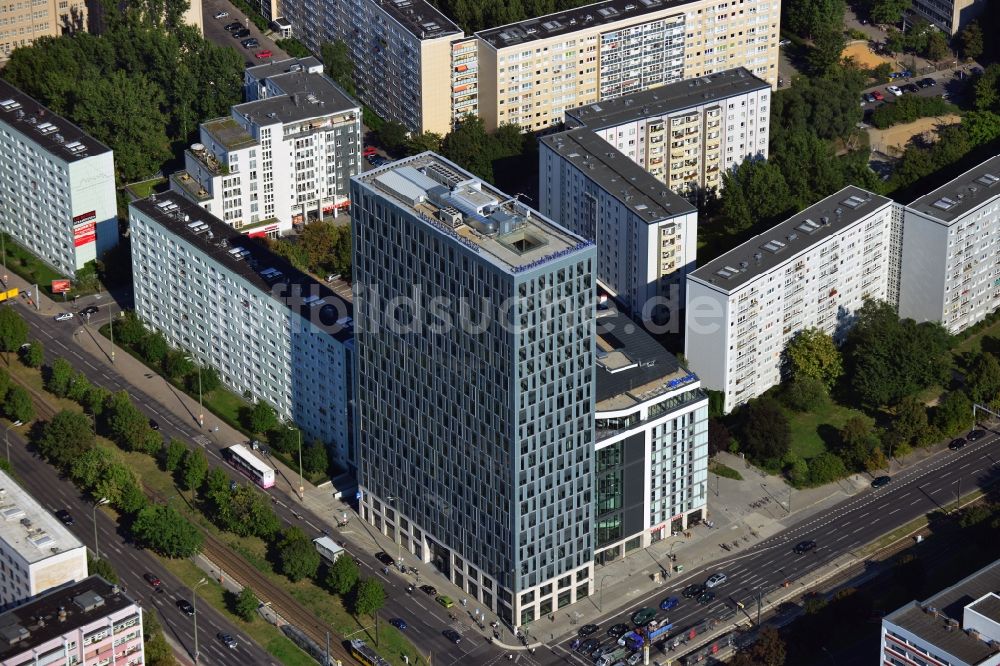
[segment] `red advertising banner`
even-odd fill
[[[52,293],[65,293],[71,291],[71,281],[67,279],[57,279],[51,281],[51,289]]]
[[[73,217],[74,246],[79,247],[96,241],[96,211],[92,211]]]

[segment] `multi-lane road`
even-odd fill
[[[790,588],[806,591],[800,582],[823,566],[928,512],[955,508],[959,494],[966,494],[1000,480],[1000,437],[989,431],[982,438],[957,451],[944,450],[895,475],[887,486],[870,489],[754,545],[739,554],[720,551],[720,560],[709,567],[676,579],[625,612],[611,614],[598,620],[602,629],[594,635],[608,645],[607,629],[617,623],[629,623],[631,614],[641,607],[657,608],[664,597],[673,596],[681,598],[680,606],[669,612],[658,611],[658,620],[666,618],[676,626],[670,637],[709,618],[719,618],[739,602],[746,609],[729,623],[755,617],[758,592],[765,598],[788,582]],[[708,576],[717,572],[726,573],[727,581],[714,589],[717,597],[707,605],[681,597],[681,590],[690,583],[703,583]],[[568,648],[568,636],[554,651],[576,663],[592,663],[592,659]],[[798,555],[794,546],[805,541],[816,541],[816,548]]]
[[[274,498],[273,507],[279,519],[287,525],[297,525],[313,536],[328,534],[347,543],[347,551],[358,554],[364,576],[376,576],[386,588],[387,596],[382,618],[403,618],[409,626],[405,633],[422,653],[433,655],[433,662],[439,664],[468,663],[471,658],[480,664],[488,664],[505,656],[505,652],[485,640],[474,628],[470,613],[473,607],[452,609],[455,620],[429,596],[417,589],[410,593],[406,589],[415,579],[392,570],[386,576],[382,564],[351,544],[350,531],[338,534],[335,516],[322,518],[298,503],[297,499],[276,487],[266,491]],[[192,446],[203,446],[212,467],[222,468],[231,479],[241,482],[247,480],[222,460],[220,449],[236,442],[216,442],[209,429],[199,430],[194,415],[178,415],[144,391],[80,348],[74,335],[100,335],[93,329],[81,331],[78,317],[68,322],[56,322],[38,315],[21,303],[22,312],[30,328],[30,336],[43,342],[48,362],[57,357],[65,358],[93,383],[115,392],[125,390],[131,395],[137,407],[160,425],[160,434],[166,438],[176,438]],[[456,646],[441,633],[449,628],[458,631],[464,638]],[[420,583],[438,584],[436,578],[423,568]],[[521,663],[530,665],[532,661],[523,654]],[[164,381],[152,374],[148,381]],[[100,316],[106,316],[106,307],[102,306]],[[79,307],[89,304],[81,301]]]

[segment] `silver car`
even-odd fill
[[[723,573],[716,573],[707,579],[705,583],[706,587],[713,588],[722,584],[726,582],[727,576]]]

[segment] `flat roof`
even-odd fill
[[[679,360],[659,343],[642,327],[619,311],[609,301],[605,306],[598,306],[596,324],[596,410],[600,412],[627,408],[640,403],[691,382],[697,381],[697,377],[681,366]]]
[[[324,74],[296,71],[270,76],[267,80],[279,88],[284,94],[235,105],[233,109],[236,113],[250,118],[262,125],[272,124],[277,121],[288,123],[344,112],[355,111],[360,114],[360,105]]]
[[[977,613],[986,617],[1000,624],[1000,597],[994,592],[990,592],[976,602],[969,605],[969,608]]]
[[[566,118],[593,129],[600,129],[646,118],[658,118],[677,112],[712,103],[731,97],[761,90],[770,90],[770,84],[754,75],[743,66],[703,76],[679,81],[616,98],[593,103],[564,111]]]
[[[594,244],[562,227],[528,206],[433,152],[424,152],[354,176],[354,180],[411,212],[439,232],[454,239],[508,273],[519,273],[571,253],[592,248]]]
[[[425,0],[374,0],[374,4],[384,11],[402,26],[421,39],[434,39],[449,35],[462,34],[462,30],[453,22],[434,6]]]
[[[95,575],[75,583],[50,590],[21,605],[0,614],[0,663],[6,660],[74,630],[137,604],[118,586],[110,583],[99,576]],[[60,611],[66,614],[62,618]]]
[[[715,286],[724,291],[733,291],[760,275],[767,273],[802,252],[823,241],[887,205],[891,204],[891,200],[854,186],[848,186],[816,203],[692,272],[690,277]]]
[[[353,314],[352,305],[323,284],[292,266],[288,261],[272,252],[258,241],[232,228],[198,205],[187,200],[177,193],[166,193],[135,201],[129,204],[183,240],[190,244],[229,271],[237,275],[285,307],[298,311],[301,316],[324,330],[340,342],[347,342],[353,338]]]
[[[305,57],[293,57],[277,60],[246,68],[245,73],[251,76],[258,81],[288,72],[306,70],[317,67],[323,67],[324,63],[314,56],[310,55]],[[276,22],[284,19],[275,19]]]
[[[258,143],[234,118],[228,116],[210,120],[202,123],[202,127],[210,134],[223,146],[228,150],[236,150],[252,146]]]
[[[647,223],[655,223],[680,215],[696,212],[696,208],[687,200],[673,192],[663,183],[588,128],[578,128],[541,137],[540,141],[617,199],[627,208]]]
[[[947,223],[951,223],[985,202],[1000,195],[1000,154],[976,166],[931,192],[913,201],[908,208],[925,214],[933,218]]]
[[[984,640],[971,636],[964,631],[962,624],[965,607],[984,596],[1000,589],[1000,559],[922,602],[913,601],[884,617],[884,621],[911,632],[927,642],[969,664],[978,664],[996,653]]]
[[[9,475],[0,470],[0,539],[30,564],[36,563],[59,553],[83,547],[82,543],[57,519]]]
[[[56,158],[69,163],[92,156],[111,152],[110,148],[86,133],[80,128],[66,119],[56,114],[22,91],[4,80],[0,78],[0,119],[30,138],[38,145]]]
[[[653,12],[675,8],[679,10],[694,0],[605,0],[587,5],[480,31],[475,34],[497,49],[505,48],[536,40],[567,34],[579,30],[612,23],[628,19],[634,19]]]

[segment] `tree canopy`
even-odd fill
[[[94,443],[94,436],[89,419],[81,413],[67,410],[62,410],[54,415],[51,420],[43,424],[39,431],[39,436],[34,443],[44,457],[61,468],[65,468],[92,447]]]
[[[788,376],[795,379],[808,377],[820,381],[828,390],[832,388],[843,373],[843,364],[840,352],[836,347],[831,336],[816,327],[799,331],[789,342],[784,351],[784,364]]]
[[[0,310],[0,351],[11,352],[16,350],[27,341],[28,331],[28,325],[14,308],[8,305],[4,305]]]
[[[788,2],[782,3],[782,26],[804,38],[810,39],[830,28],[837,28],[842,29],[845,4],[842,0],[801,0],[796,2]]]
[[[300,528],[292,526],[283,531],[281,538],[276,545],[278,570],[293,582],[315,575],[320,563],[320,556],[311,540]]]
[[[380,582],[374,578],[365,578],[358,583],[355,589],[353,603],[353,608],[355,615],[373,615],[384,606],[386,596],[384,589]]]
[[[761,397],[747,404],[744,408],[741,421],[739,441],[748,456],[761,461],[778,461],[789,451],[791,443],[791,434],[789,420],[783,409],[772,397]]]
[[[360,571],[358,566],[350,556],[342,554],[329,568],[325,579],[325,583],[331,591],[341,596],[345,596],[352,590],[359,580],[360,575]]]
[[[133,522],[132,533],[139,545],[149,548],[161,555],[171,558],[186,558],[192,556],[200,549],[203,537],[196,527],[173,507],[151,503],[140,511]]]

